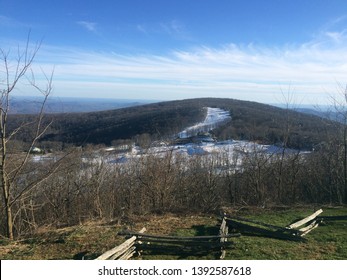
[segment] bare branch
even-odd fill
[[[32,190],[45,181],[49,179],[52,175],[56,173],[57,171],[61,166],[64,161],[69,155],[73,154],[74,151],[70,151],[72,152],[66,154],[62,157],[54,164],[52,168],[48,169],[43,176],[32,182],[25,187],[11,200],[10,205],[11,206],[20,198],[27,193]]]

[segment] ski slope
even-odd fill
[[[219,108],[215,108],[207,107],[207,114],[204,121],[187,128],[179,133],[178,132],[178,137],[181,138],[187,138],[199,134],[197,133],[207,132],[230,120],[231,118],[230,114],[229,112]]]

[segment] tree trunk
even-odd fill
[[[9,188],[4,169],[5,168],[4,163],[0,166],[0,175],[1,179],[0,180],[4,198],[4,204],[6,219],[6,229],[7,237],[12,240],[13,240],[14,237],[13,232],[12,210],[10,203],[12,203],[10,201]]]
[[[6,219],[7,231],[7,235],[10,240],[12,240],[14,239],[13,228],[12,211],[11,206],[6,203]]]

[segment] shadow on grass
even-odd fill
[[[216,226],[212,226],[198,225],[194,226],[196,225],[192,226],[192,229],[196,232],[195,236],[201,236],[218,235],[219,233],[219,228]]]
[[[171,242],[145,242],[139,245],[138,244],[138,249],[141,253],[143,259],[175,259],[179,260],[192,259],[219,259],[221,254],[221,246],[218,239],[217,241],[179,241],[173,245]],[[219,234],[219,227],[217,226],[193,225],[190,230],[194,231],[194,236],[213,236]],[[224,245],[230,248],[233,243],[229,242]],[[187,236],[180,232],[180,235],[174,232],[175,236]]]
[[[216,244],[216,245],[212,244],[200,245],[178,245],[158,243],[153,243],[149,244],[141,244],[138,249],[141,253],[143,259],[154,259],[153,256],[156,259],[175,259],[179,260],[192,259],[218,259],[220,255],[220,245]]]

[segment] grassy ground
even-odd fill
[[[294,259],[298,260],[311,259],[347,259],[347,219],[335,221],[325,221],[320,226],[309,233],[305,237],[307,242],[298,242],[251,236],[243,236],[239,239],[235,241],[234,250],[227,250],[227,259]],[[292,210],[275,212],[267,211],[260,214],[253,213],[244,216],[249,218],[280,226],[284,226],[295,220],[310,215],[315,209],[296,209]],[[347,208],[335,209],[329,209],[323,208],[324,212],[320,216],[347,216]]]
[[[116,235],[125,228],[137,231],[146,226],[147,233],[161,235],[193,236],[218,234],[219,224],[219,217],[215,216],[197,215],[182,216],[170,215],[157,216],[138,217],[132,220],[131,226],[98,222],[90,222],[82,225],[60,229],[46,228],[40,229],[32,236],[11,242],[0,238],[0,259],[93,259],[124,241],[124,237]],[[347,259],[347,219],[333,221],[326,221],[307,235],[306,242],[287,241],[264,237],[243,235],[237,238],[232,238],[233,244],[229,245],[226,252],[226,259],[317,259]],[[284,226],[297,219],[302,218],[314,212],[313,208],[297,208],[289,210],[261,210],[257,209],[234,212],[231,214],[279,226]],[[154,251],[145,250],[136,259],[218,259],[221,252],[217,251],[200,250],[196,251],[186,247],[177,249],[165,247]],[[320,216],[347,216],[347,208],[323,208],[324,212]]]

